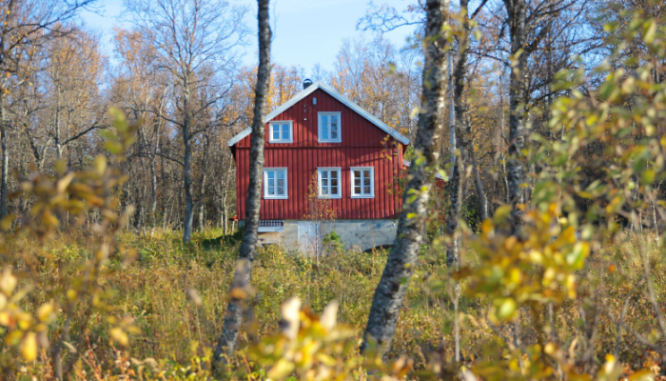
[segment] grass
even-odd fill
[[[226,304],[226,297],[235,266],[238,237],[229,236],[219,245],[213,240],[221,232],[210,230],[195,234],[192,244],[183,245],[177,232],[159,231],[152,236],[124,233],[119,240],[138,250],[135,260],[128,263],[114,256],[108,266],[114,270],[103,280],[109,292],[114,294],[114,304],[118,317],[131,317],[141,333],[131,335],[127,348],[118,347],[110,343],[106,318],[101,314],[94,316],[89,326],[86,357],[77,372],[78,379],[86,379],[89,372],[119,372],[118,359],[163,359],[186,365],[193,357],[206,355],[214,346],[221,331]],[[653,362],[656,356],[636,341],[630,330],[641,332],[656,341],[664,339],[655,335],[656,319],[645,292],[640,248],[646,248],[647,236],[627,235],[612,245],[600,245],[581,274],[578,299],[566,303],[554,312],[555,338],[569,347],[575,338],[583,338],[592,348],[574,347],[581,357],[588,351],[600,363],[606,354],[618,351],[621,359],[633,370]],[[310,258],[271,247],[258,250],[252,282],[255,292],[249,301],[247,320],[251,321],[241,336],[241,346],[261,336],[276,332],[280,304],[289,297],[299,296],[312,311],[319,313],[333,299],[340,301],[339,320],[357,327],[359,340],[369,312],[372,297],[388,255],[387,251],[338,253],[324,257],[317,266]],[[405,354],[414,359],[416,368],[423,368],[437,356],[449,360],[453,357],[451,282],[447,280],[442,248],[424,247],[397,330],[391,356]],[[465,361],[471,363],[484,358],[507,355],[511,346],[512,325],[494,327],[485,320],[488,301],[463,297],[461,301],[462,354]],[[43,247],[53,255],[42,267],[44,272],[53,271],[55,266],[89,254],[86,235],[57,236]],[[666,270],[657,246],[650,246],[650,274],[662,312],[666,313],[664,290],[666,286]],[[526,311],[521,316],[522,341],[534,340]],[[618,332],[617,320],[627,299],[628,307],[622,331]],[[45,299],[48,292],[36,281],[36,303]],[[198,306],[190,296],[193,290],[202,298]],[[474,262],[474,255],[465,251],[464,258],[469,264]]]

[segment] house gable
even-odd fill
[[[410,144],[408,139],[339,93],[331,87],[318,81],[301,92],[284,104],[267,115],[264,121],[267,127],[269,121],[293,121],[293,143],[288,144],[292,147],[338,146],[339,147],[376,145],[378,140],[382,140],[388,135],[397,141],[405,145]],[[318,112],[333,112],[341,111],[341,125],[342,143],[321,143],[317,142]],[[249,147],[251,128],[247,128],[226,143],[231,147]],[[287,148],[284,143],[269,144],[267,132],[266,148],[273,146]]]

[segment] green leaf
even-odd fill
[[[506,298],[502,303],[499,308],[497,316],[500,320],[508,320],[512,318],[517,309],[517,304],[515,300],[511,298]]]

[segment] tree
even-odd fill
[[[8,130],[6,110],[7,94],[11,94],[12,88],[23,83],[22,79],[18,76],[20,72],[20,65],[26,51],[33,47],[38,46],[41,42],[67,35],[69,30],[57,27],[62,23],[75,17],[80,9],[92,5],[96,0],[75,0],[71,2],[54,2],[46,0],[25,1],[3,0],[0,4],[2,11],[2,23],[0,23],[0,72],[5,73],[5,77],[0,82],[0,147],[2,151],[0,158],[1,175],[0,180],[0,220],[7,215],[7,207],[9,164]]]
[[[240,326],[242,322],[242,302],[246,295],[246,291],[250,283],[251,272],[256,248],[259,223],[264,162],[265,127],[264,122],[271,75],[270,54],[271,30],[269,24],[269,0],[258,0],[258,22],[259,62],[255,92],[254,113],[252,125],[248,195],[246,202],[246,210],[245,223],[236,270],[231,286],[230,300],[227,307],[224,323],[223,331],[216,346],[213,361],[218,372],[222,370],[224,359],[232,356],[236,348]]]
[[[182,153],[167,156],[182,167],[182,177],[185,202],[183,242],[189,242],[192,234],[194,207],[194,182],[192,173],[193,145],[197,135],[218,122],[204,117],[211,107],[227,97],[233,81],[232,73],[236,65],[236,47],[244,41],[246,30],[243,24],[243,18],[246,12],[245,8],[232,6],[228,3],[209,0],[125,0],[125,5],[132,15],[132,21],[145,43],[155,50],[155,66],[169,74],[172,98],[169,111],[159,111],[158,116],[177,127],[180,137]]]
[[[361,40],[344,42],[336,58],[334,74],[330,76],[330,82],[334,88],[354,102],[390,126],[406,134],[411,138],[414,133],[416,121],[411,112],[418,104],[419,100],[418,96],[420,81],[417,72],[420,55],[415,49],[408,49],[398,53],[393,45],[383,37],[379,36],[369,43]]]
[[[509,55],[512,61],[509,87],[510,91],[509,100],[509,122],[507,174],[508,182],[508,200],[512,206],[511,219],[511,232],[519,236],[522,224],[522,209],[527,200],[526,184],[527,182],[524,150],[528,148],[526,143],[527,133],[526,119],[530,97],[528,66],[531,55],[538,49],[541,42],[551,29],[552,24],[559,13],[573,6],[577,0],[503,0],[507,17],[506,21],[510,39]]]
[[[422,102],[414,144],[415,157],[409,169],[409,180],[403,193],[403,206],[398,225],[396,239],[374,295],[361,349],[365,351],[373,340],[378,345],[380,354],[386,354],[390,349],[396,326],[423,239],[423,228],[427,214],[426,209],[435,175],[432,166],[436,164],[439,149],[438,145],[442,137],[442,118],[445,105],[444,99],[446,87],[445,62],[445,50],[448,44],[442,33],[442,29],[448,18],[449,1],[429,0],[426,5],[427,17],[423,42],[425,57],[422,84]]]

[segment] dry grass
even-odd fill
[[[128,348],[117,348],[110,343],[107,322],[102,314],[94,316],[87,332],[88,351],[77,372],[78,379],[87,379],[91,374],[126,373],[132,366],[118,359],[163,359],[186,365],[194,356],[205,356],[214,345],[221,330],[227,293],[234,267],[237,245],[231,237],[220,246],[210,247],[209,239],[217,235],[218,231],[207,231],[195,237],[195,244],[182,245],[176,233],[158,232],[152,237],[125,233],[120,240],[138,249],[138,257],[127,265],[116,257],[108,265],[115,270],[103,281],[109,291],[115,293],[114,304],[123,316],[131,316],[142,333],[132,335]],[[648,248],[649,236],[628,235],[620,240],[599,246],[580,275],[579,297],[553,312],[554,330],[550,337],[568,349],[577,337],[576,357],[583,358],[588,351],[595,361],[601,362],[605,354],[617,352],[631,370],[655,363],[655,355],[635,339],[632,330],[642,333],[656,342],[664,339],[654,335],[655,315],[645,293],[645,277],[639,252],[649,250],[651,277],[662,312],[666,313],[664,298],[666,275],[662,258],[654,242]],[[259,252],[253,274],[254,297],[250,298],[248,318],[253,322],[242,335],[243,344],[276,330],[280,303],[292,296],[299,296],[309,308],[318,313],[334,298],[340,302],[339,319],[359,328],[359,339],[368,314],[372,296],[387,257],[387,252],[363,253],[339,253],[325,257],[318,266],[309,258],[267,247]],[[417,369],[424,367],[428,361],[449,361],[452,356],[452,321],[450,285],[443,262],[443,251],[434,247],[424,247],[417,273],[412,281],[407,304],[398,325],[392,355],[406,354],[415,360]],[[508,353],[513,342],[513,326],[495,327],[486,321],[487,301],[462,298],[461,309],[463,359],[470,363]],[[44,245],[43,250],[54,255],[41,266],[46,273],[75,258],[88,255],[86,236],[60,236]],[[535,340],[528,314],[523,313],[519,337],[524,344]],[[26,303],[42,301],[47,293],[37,280],[35,299],[26,299]],[[193,290],[201,297],[201,305],[196,305],[186,290]],[[620,334],[617,325],[626,301],[627,307]],[[239,359],[239,364],[249,367],[253,366]],[[465,254],[468,262],[475,261],[469,254]]]

